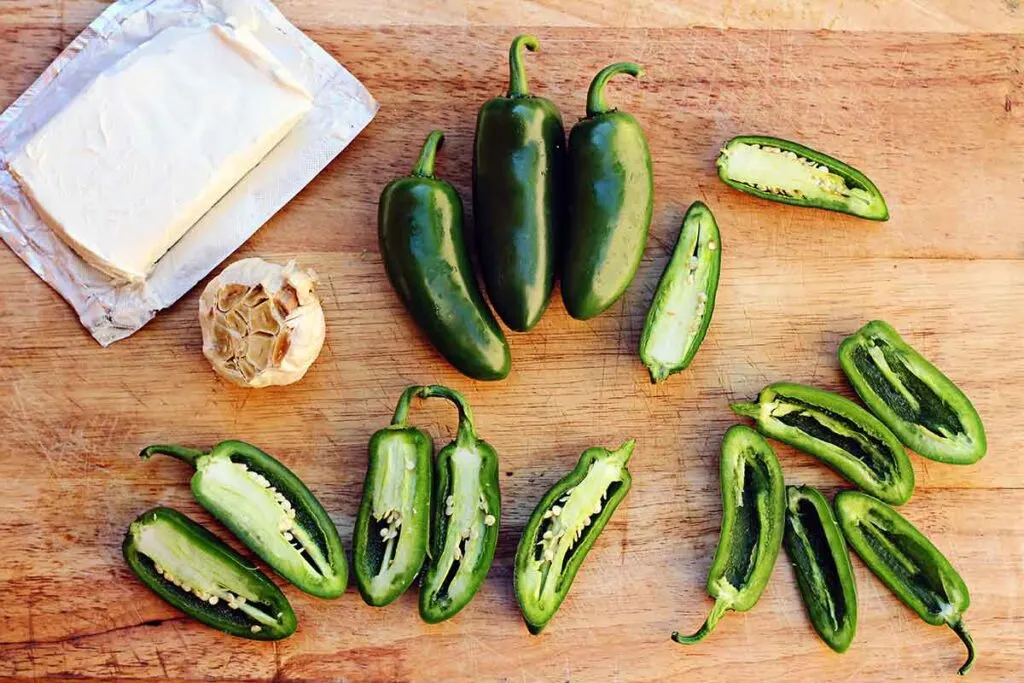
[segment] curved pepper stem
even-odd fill
[[[605,97],[605,88],[608,80],[617,74],[624,73],[640,78],[644,72],[640,65],[630,62],[620,62],[608,66],[603,69],[594,77],[588,92],[586,114],[588,118],[614,110],[608,106]]]
[[[146,447],[139,454],[143,460],[147,460],[154,455],[167,455],[178,459],[191,465],[195,466],[196,460],[208,454],[204,451],[177,445],[169,445],[157,444]]]
[[[437,151],[444,139],[444,132],[441,130],[433,130],[428,135],[422,147],[417,161],[413,168],[411,175],[418,177],[433,178],[434,174],[434,168]]]
[[[520,34],[513,39],[509,52],[510,77],[507,97],[512,98],[525,97],[529,95],[527,81],[523,61],[523,47],[534,53],[539,50],[539,40],[532,35]]]
[[[425,387],[418,385],[411,385],[402,394],[396,406],[391,423],[391,426],[403,428],[407,425],[407,421],[411,400],[416,397],[421,396]]]
[[[966,646],[968,653],[968,658],[958,671],[958,675],[964,676],[973,668],[975,657],[975,649],[973,639],[967,630],[961,619],[949,625]]]
[[[709,615],[698,631],[691,635],[687,636],[682,635],[678,632],[672,633],[672,638],[675,642],[683,644],[694,644],[704,639],[713,631],[721,617],[724,615],[728,608],[727,602],[721,600],[717,600]]]
[[[424,388],[420,396],[424,398],[444,398],[456,406],[459,413],[459,422],[457,434],[457,441],[461,444],[473,443],[477,441],[474,419],[471,408],[462,394],[457,391],[441,385],[432,385]]]

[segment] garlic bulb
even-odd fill
[[[233,263],[211,280],[200,297],[199,312],[203,338],[203,352],[217,373],[238,385],[255,388],[293,383],[301,379],[320,353],[325,337],[325,321],[321,304],[315,292],[316,276],[314,272],[298,269],[293,260],[283,267],[259,258],[250,258]]]

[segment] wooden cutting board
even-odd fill
[[[568,123],[581,115],[588,81],[601,66],[628,57],[648,68],[644,81],[616,80],[608,96],[646,126],[654,157],[657,205],[645,262],[623,302],[589,324],[569,320],[558,298],[535,332],[510,336],[515,369],[502,384],[474,383],[449,368],[413,326],[386,281],[376,246],[376,198],[387,179],[408,172],[424,134],[438,125],[449,133],[438,168],[469,199],[471,148],[476,107],[504,89],[506,48],[519,20],[506,9],[497,22],[473,3],[435,3],[423,10],[383,2],[378,23],[322,0],[293,0],[281,8],[366,83],[382,104],[379,116],[351,147],[234,257],[296,258],[319,271],[329,330],[324,354],[301,384],[251,392],[220,382],[201,355],[196,289],[134,336],[104,351],[89,338],[65,303],[10,252],[0,248],[0,434],[0,677],[399,681],[951,680],[965,653],[950,630],[924,625],[855,559],[861,626],[850,652],[838,657],[810,629],[788,562],[781,558],[763,599],[751,613],[727,616],[706,643],[688,649],[669,642],[670,631],[696,629],[711,605],[703,589],[720,524],[717,460],[721,435],[734,420],[727,405],[778,379],[799,381],[848,393],[834,356],[839,340],[873,317],[888,320],[971,395],[988,428],[990,452],[977,466],[954,467],[912,456],[918,489],[902,511],[946,553],[971,588],[973,603],[966,616],[980,652],[972,681],[1024,679],[1024,439],[1018,407],[1024,392],[1024,125],[1024,49],[1015,2],[972,11],[967,2],[930,2],[958,31],[978,16],[1006,34],[771,31],[776,22],[738,11],[740,29],[684,28],[666,3],[629,3],[621,23],[608,2],[601,14],[564,15],[535,2],[524,6],[544,51],[527,59],[532,89],[558,102]],[[431,627],[418,620],[414,590],[386,609],[367,608],[354,590],[330,603],[285,588],[301,620],[298,634],[276,645],[234,640],[191,622],[140,586],[120,560],[120,543],[128,522],[150,505],[172,505],[226,535],[191,499],[186,467],[168,460],[139,462],[139,447],[160,440],[207,447],[224,438],[244,438],[279,456],[319,494],[349,547],[371,433],[383,425],[406,384],[440,382],[467,393],[481,432],[501,453],[503,516],[498,556],[485,586],[467,609],[451,622]],[[564,606],[543,636],[530,637],[518,616],[511,585],[511,561],[522,525],[542,494],[591,444],[615,445],[636,436],[633,490],[587,559]],[[715,176],[712,160],[726,138],[751,131],[801,140],[864,169],[884,191],[893,217],[886,225],[766,203],[727,189]],[[713,208],[724,234],[723,271],[714,323],[692,368],[653,387],[635,354],[643,318],[687,205],[698,198]],[[12,101],[102,5],[92,2],[31,3],[7,2],[0,21],[0,105]],[[812,458],[777,445],[787,481],[839,490],[844,482]],[[442,443],[454,433],[455,415],[445,407],[418,406],[415,419]],[[694,9],[693,22],[717,24],[713,2]],[[643,26],[645,16],[670,29],[563,26],[593,23]],[[780,23],[802,29],[818,21],[798,13]],[[872,7],[850,3],[857,28]],[[896,4],[906,18],[921,3]],[[386,25],[430,22],[435,16],[444,26]]]

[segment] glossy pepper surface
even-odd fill
[[[562,282],[562,297],[567,310],[572,317],[582,320],[593,318],[606,310],[622,296],[635,275],[645,248],[653,210],[654,185],[650,153],[646,137],[640,125],[632,115],[609,106],[605,98],[605,89],[609,79],[622,72],[639,78],[643,70],[634,63],[617,63],[607,67],[596,75],[590,86],[585,117],[571,129],[568,144],[569,174],[569,228]]]
[[[429,558],[420,589],[419,612],[424,621],[435,623],[451,618],[469,603],[485,580],[493,560],[498,538],[501,510],[497,454],[488,443],[477,437],[471,408],[460,393],[445,387],[434,385],[426,388],[421,396],[426,398],[439,397],[452,402],[459,410],[459,423],[456,439],[440,451],[435,464],[431,538]]]
[[[548,305],[555,280],[557,243],[565,222],[565,135],[560,111],[552,101],[529,94],[523,62],[523,49],[538,51],[539,43],[534,36],[519,35],[512,42],[509,53],[510,81],[506,96],[489,100],[482,106],[477,118],[473,162],[473,197],[475,232],[479,261],[490,302],[501,319],[514,331],[527,331],[537,324]]]
[[[673,254],[662,275],[647,315],[641,338],[639,352],[641,360],[648,369],[653,384],[683,370],[692,362],[706,335],[714,310],[721,264],[721,237],[714,217],[706,205],[697,200],[687,210]]]
[[[849,543],[864,562],[899,598],[928,624],[949,626],[963,642],[968,652],[968,658],[957,672],[964,676],[973,667],[975,652],[973,641],[963,622],[963,615],[970,603],[968,590],[963,580],[947,559],[921,532],[889,505],[872,497],[856,491],[843,491],[836,495],[835,503],[838,521]]]
[[[839,160],[795,142],[773,137],[759,136],[739,136],[728,141],[722,148],[717,164],[720,179],[731,187],[760,198],[797,206],[819,208],[845,213],[871,220],[884,221],[889,217],[888,208],[880,191],[866,175]]]
[[[347,562],[336,527],[322,506],[301,480],[279,461],[256,447],[242,441],[224,441],[208,452],[176,445],[155,445],[145,448],[140,455],[144,460],[156,454],[169,455],[192,465],[196,470],[191,480],[191,489],[196,500],[280,575],[307,593],[324,598],[337,598],[345,592],[348,578]]]
[[[467,376],[480,380],[500,380],[508,375],[511,364],[510,351],[504,335],[484,300],[477,283],[464,239],[462,201],[453,186],[433,175],[437,149],[443,139],[442,131],[432,131],[426,140],[411,175],[391,181],[382,192],[378,209],[379,245],[388,276],[400,299],[433,344],[451,364]]]
[[[793,383],[774,383],[761,390],[756,403],[734,403],[731,407],[735,413],[755,419],[758,428],[763,434],[817,457],[843,477],[865,491],[890,503],[898,505],[908,501],[914,489],[914,472],[905,450],[894,434],[879,420],[855,403],[835,393]]]
[[[673,633],[672,640],[685,644],[694,644],[708,637],[726,611],[748,611],[756,605],[768,583],[782,544],[785,514],[785,486],[782,471],[774,452],[766,440],[755,431],[742,425],[735,425],[727,431],[723,440],[720,464],[723,518],[719,542],[709,573],[707,590],[715,603],[707,619],[697,632],[689,636]]]
[[[258,640],[279,640],[292,634],[296,628],[296,617],[285,596],[262,572],[199,524],[171,508],[158,507],[143,513],[129,526],[122,545],[123,556],[133,573],[149,588],[165,601],[200,622],[234,636]]]
[[[601,448],[590,448],[582,454],[575,469],[551,488],[543,497],[528,521],[518,545],[514,566],[514,584],[516,597],[530,633],[537,634],[546,626],[568,594],[576,574],[593,545],[630,489],[632,480],[627,466],[636,444],[630,440],[614,451]]]
[[[369,443],[369,459],[362,497],[353,534],[353,569],[361,595],[368,604],[376,606],[387,605],[406,591],[417,577],[426,557],[429,535],[433,445],[431,437],[421,430],[407,424],[410,402],[424,391],[424,387],[412,386],[405,390],[398,403],[391,424],[373,435]]]
[[[828,501],[821,492],[810,486],[789,486],[787,491],[786,526],[783,543],[795,572],[798,586],[813,627],[825,643],[836,652],[842,653],[848,649],[855,635],[857,623],[857,599],[855,578],[844,538]]]
[[[840,344],[839,359],[844,372],[857,393],[879,419],[888,426],[905,445],[925,457],[950,464],[971,464],[981,459],[986,453],[987,441],[982,421],[969,399],[951,380],[904,341],[893,327],[882,321],[872,321]]]

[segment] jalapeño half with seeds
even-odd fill
[[[143,583],[168,603],[200,622],[234,636],[259,640],[278,640],[291,635],[296,629],[296,617],[285,596],[262,572],[203,527],[175,510],[159,507],[143,513],[129,527],[122,546],[123,555],[130,568]]]
[[[968,398],[953,382],[902,339],[895,329],[883,321],[872,321],[841,343],[839,350],[839,359],[844,372],[857,393],[879,419],[888,426],[905,445],[924,457],[950,464],[972,464],[985,456],[987,445],[985,431],[979,415]]]
[[[208,453],[195,449],[172,445],[152,445],[143,450],[140,455],[145,460],[155,454],[169,455],[196,467],[190,486],[196,500],[235,534],[241,541],[283,577],[307,593],[324,598],[338,598],[347,587],[348,567],[337,530],[327,513],[306,486],[283,464],[254,446],[240,441],[226,441],[217,445]]]
[[[530,518],[519,542],[515,559],[514,574],[515,594],[530,633],[538,634],[551,619],[569,592],[576,574],[590,550],[631,487],[631,476],[627,467],[636,443],[630,439],[614,452],[601,448],[590,448],[582,454],[575,469],[551,488],[544,496]]]
[[[727,142],[720,152],[717,164],[720,179],[731,187],[761,198],[797,206],[820,208],[844,213],[872,220],[885,221],[890,217],[885,201],[875,184],[861,172],[837,159],[799,144],[778,138],[761,136],[738,136]]]
[[[732,410],[738,414],[754,419],[760,433],[817,457],[839,474],[865,491],[891,504],[900,505],[908,501],[914,489],[914,472],[906,452],[897,438],[883,423],[851,400],[837,394],[794,383],[774,383],[760,391],[757,402],[739,402],[731,405]]]
[[[429,532],[433,445],[431,437],[421,430],[407,424],[411,399],[423,393],[424,387],[411,386],[402,394],[390,425],[374,434],[369,442],[369,462],[362,497],[353,534],[354,572],[361,595],[369,605],[382,606],[392,602],[407,590],[419,573],[426,557]]]
[[[492,563],[497,543],[501,510],[497,453],[487,442],[477,437],[471,408],[459,392],[442,386],[434,385],[426,388],[421,395],[425,398],[437,397],[447,399],[459,409],[459,422],[456,439],[440,451],[435,465],[431,539],[429,558],[420,589],[419,611],[423,621],[435,623],[451,618],[470,602],[483,583]]]
[[[721,264],[721,239],[716,221],[707,206],[697,200],[687,210],[672,257],[662,276],[647,316],[640,342],[640,358],[649,371],[652,383],[657,383],[685,369],[694,358],[706,335],[714,308]]]

